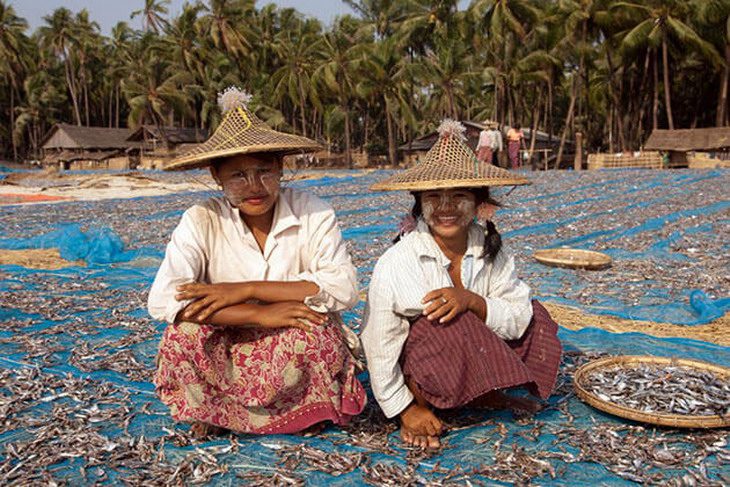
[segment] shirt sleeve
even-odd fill
[[[517,277],[513,256],[507,254],[505,250],[501,250],[497,255],[492,265],[492,269],[489,277],[488,296],[486,296],[487,312],[486,325],[499,336],[507,341],[522,337],[532,318],[531,291],[528,285]]]
[[[309,251],[309,262],[305,262],[305,271],[298,275],[298,279],[315,283],[319,287],[319,291],[316,295],[305,298],[305,304],[320,309],[332,312],[348,309],[356,305],[358,301],[357,280],[356,271],[340,231],[333,208],[325,207],[315,211],[312,217],[312,229],[311,234],[307,235]]]
[[[195,281],[201,281],[204,277],[204,272],[206,259],[205,254],[192,213],[189,209],[183,216],[179,224],[173,233],[170,241],[167,246],[164,259],[158,271],[148,296],[148,312],[153,318],[173,323],[178,313],[189,304],[192,300],[179,301],[175,299],[176,289],[178,285]]]
[[[413,401],[413,395],[406,385],[404,376],[399,363],[399,357],[409,333],[409,322],[394,312],[394,301],[392,289],[386,279],[386,270],[379,262],[374,271],[369,289],[361,335],[361,339],[367,360],[372,390],[377,401],[388,418],[392,418],[404,410]]]
[[[489,146],[489,136],[488,132],[484,131],[481,131],[479,137],[477,148],[477,152],[481,147],[485,147]]]

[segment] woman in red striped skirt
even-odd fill
[[[437,410],[471,406],[537,410],[537,404],[531,400],[515,398],[504,393],[505,388],[524,386],[536,396],[546,400],[554,387],[561,353],[556,324],[538,302],[531,299],[529,287],[517,277],[513,258],[502,247],[501,237],[491,221],[481,224],[476,222],[480,210],[495,205],[489,194],[489,186],[526,184],[528,180],[495,166],[479,164],[473,151],[464,143],[462,125],[449,120],[441,125],[439,138],[422,163],[372,187],[379,190],[407,189],[416,197],[409,223],[403,227],[400,240],[382,256],[375,267],[369,289],[364,327],[361,336],[367,359],[373,393],[387,417],[400,417],[402,438],[406,443],[424,447],[438,447],[442,426]]]

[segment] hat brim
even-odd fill
[[[392,182],[388,180],[371,185],[370,189],[374,191],[394,191],[398,190],[415,191],[423,191],[440,189],[459,188],[473,188],[503,186],[512,186],[529,185],[533,182],[523,178],[495,178],[487,179],[483,178],[473,179],[446,180],[426,181]]]
[[[210,165],[217,159],[241,154],[264,153],[278,153],[284,155],[300,153],[314,152],[322,149],[321,145],[314,141],[305,137],[276,131],[267,127],[263,128],[256,127],[228,138],[224,139],[224,143],[214,135],[211,139],[195,147],[185,154],[169,162],[163,169],[167,171],[178,171],[205,167]]]

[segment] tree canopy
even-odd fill
[[[137,0],[139,8],[130,12],[130,18],[141,19],[142,30],[132,30],[127,22],[119,22],[106,37],[84,9],[76,13],[62,7],[48,13],[34,33],[7,0],[0,0],[0,157],[20,159],[37,157],[41,137],[55,123],[134,128],[142,124],[213,128],[221,121],[214,94],[231,84],[252,92],[254,111],[276,128],[313,137],[344,153],[360,148],[395,159],[397,145],[433,130],[442,117],[479,121],[489,118],[508,125],[518,122],[564,139],[581,130],[589,150],[638,150],[653,128],[689,128],[730,124],[728,97],[730,54],[730,0],[474,0],[463,10],[457,0],[344,0],[357,13],[339,17],[329,27],[292,9],[269,4],[257,8],[255,0],[211,0],[186,3],[178,16],[169,15],[167,0]]]

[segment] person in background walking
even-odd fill
[[[511,127],[507,133],[508,149],[508,154],[512,169],[517,169],[521,164],[519,157],[519,152],[524,140],[524,134],[519,123],[515,123],[513,127]]]
[[[487,120],[482,124],[486,127],[480,133],[479,141],[477,147],[477,157],[480,162],[497,165],[498,154],[503,148],[502,136],[501,132],[497,129],[498,125],[495,121]]]

